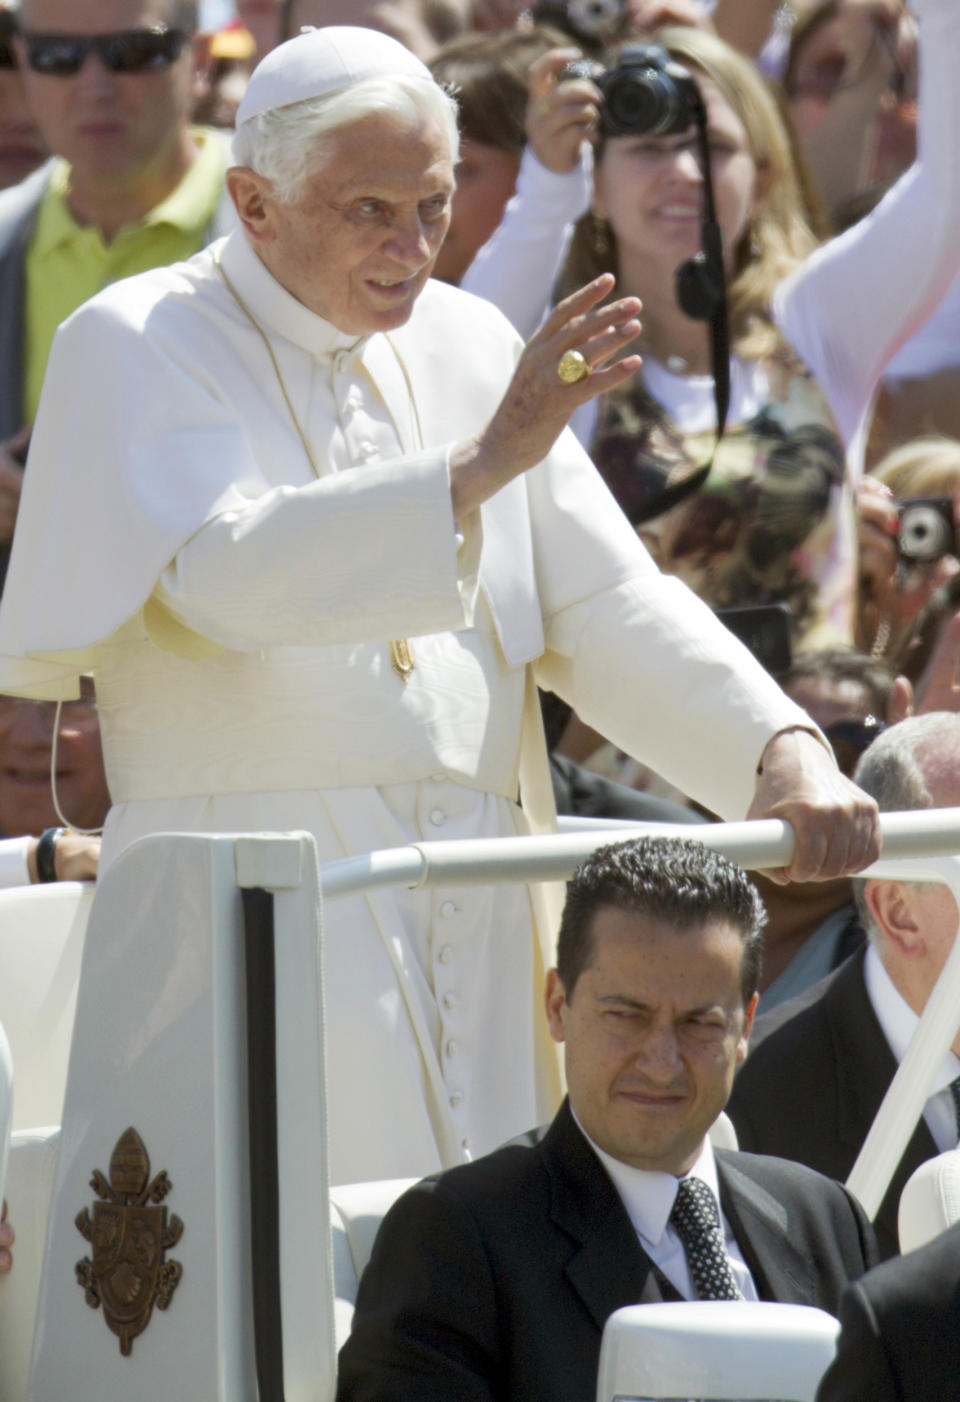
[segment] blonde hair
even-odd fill
[[[728,292],[731,338],[738,354],[752,359],[771,354],[784,344],[769,309],[778,283],[802,263],[818,244],[808,218],[793,144],[775,97],[752,62],[716,35],[692,26],[662,28],[655,37],[675,59],[714,83],[742,123],[757,170],[756,206],[733,252]],[[616,248],[611,230],[609,250],[599,251],[597,220],[590,214],[578,224],[564,285],[577,286],[606,270],[616,272]]]
[[[886,455],[870,474],[887,485],[897,498],[945,495],[954,496],[960,489],[960,441],[942,436],[933,435],[912,440]]]

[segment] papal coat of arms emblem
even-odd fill
[[[183,1222],[160,1205],[172,1186],[165,1170],[150,1179],[149,1155],[139,1134],[131,1126],[118,1140],[110,1160],[109,1181],[96,1169],[89,1184],[101,1201],[93,1203],[93,1218],[85,1207],[74,1220],[79,1231],[92,1245],[93,1259],[85,1257],[75,1265],[78,1282],[84,1289],[86,1302],[95,1309],[102,1305],[107,1326],[119,1338],[121,1355],[130,1356],[133,1340],[146,1329],[154,1306],[166,1310],[183,1271],[179,1262],[164,1259],[166,1250],[176,1244],[183,1231]]]

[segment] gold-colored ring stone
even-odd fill
[[[572,349],[564,353],[557,366],[557,374],[562,381],[567,384],[575,384],[590,375],[591,370],[585,358],[579,351]]]

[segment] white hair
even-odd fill
[[[854,772],[854,782],[875,799],[881,812],[914,811],[933,808],[934,803],[929,784],[936,782],[938,761],[946,761],[960,752],[960,714],[953,712],[930,712],[906,718],[882,732],[861,756]],[[855,879],[852,885],[861,922],[871,939],[878,939],[880,932],[866,903],[864,879]]]
[[[408,123],[434,118],[448,137],[452,165],[457,163],[459,148],[456,100],[432,80],[400,76],[368,79],[319,97],[268,110],[243,123],[233,138],[234,164],[248,167],[271,181],[276,197],[284,204],[297,202],[307,177],[324,162],[332,147],[336,131],[373,114],[392,115]]]

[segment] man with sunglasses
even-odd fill
[[[149,268],[186,258],[233,225],[232,207],[224,192],[227,144],[215,131],[189,127],[193,72],[192,42],[198,20],[196,0],[23,0],[14,48],[37,123],[56,160],[0,196],[0,521],[0,588],[19,500],[22,467],[54,333],[64,319],[104,285]]]
[[[847,1177],[952,947],[958,924],[957,904],[945,885],[875,879],[853,882],[861,919],[870,944],[809,990],[757,1019],[749,1057],[738,1075],[728,1108],[742,1149],[794,1159],[841,1181]],[[864,753],[854,773],[856,783],[876,799],[882,812],[960,806],[960,713],[932,712],[909,718],[885,729]],[[927,1103],[880,1209],[875,1227],[884,1257],[897,1252],[897,1213],[900,1193],[908,1177],[925,1160],[957,1144],[960,1137],[960,1035],[938,1071]]]

